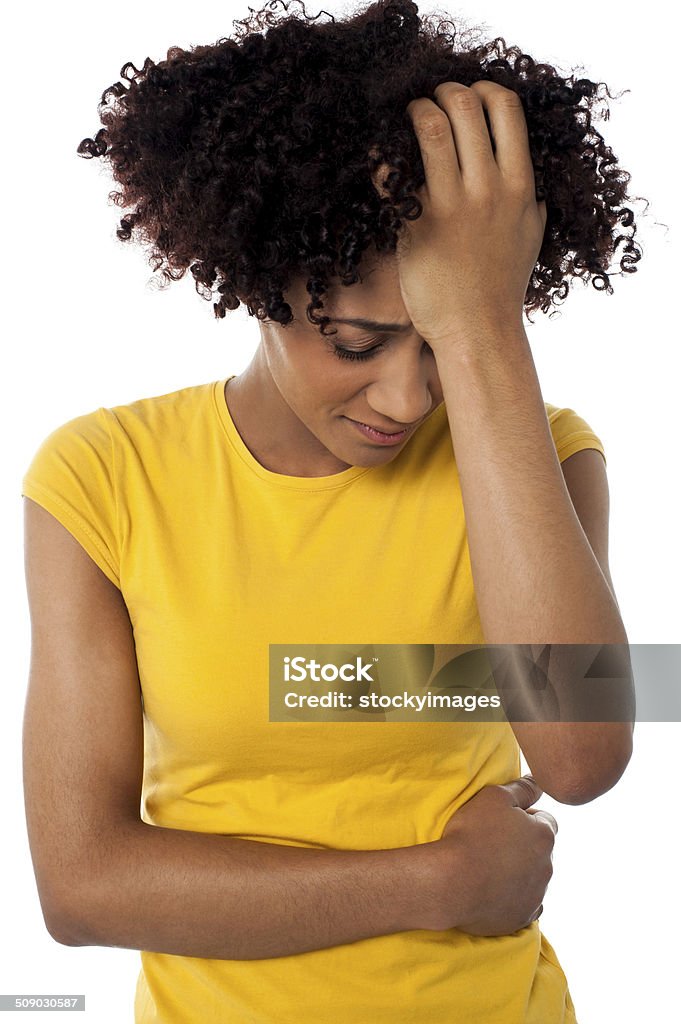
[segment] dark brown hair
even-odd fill
[[[618,247],[620,273],[633,273],[641,257],[632,210],[625,205],[630,177],[591,122],[603,89],[613,99],[606,84],[564,76],[498,37],[488,43],[474,40],[475,32],[433,15],[421,18],[412,0],[380,0],[344,20],[317,21],[320,15],[297,17],[283,0],[273,0],[249,19],[237,21],[236,39],[224,38],[211,45],[169,48],[166,60],[123,65],[118,81],[104,91],[97,109],[104,127],[78,145],[79,155],[106,159],[121,190],[110,194],[117,206],[135,209],[120,220],[117,237],[125,242],[135,235],[151,249],[149,261],[168,281],[181,279],[190,268],[198,293],[210,300],[217,288],[216,318],[245,303],[250,315],[288,325],[294,315],[282,296],[296,277],[304,276],[311,299],[306,316],[324,330],[328,318],[314,314],[332,277],[351,285],[362,279],[356,268],[368,247],[380,254],[395,252],[402,221],[418,218],[423,208],[414,192],[426,182],[418,142],[405,107],[415,97],[431,97],[437,84],[451,79],[466,85],[487,78],[517,92],[524,106],[539,198],[546,197],[548,218],[543,243],[525,295],[525,311],[547,311],[568,295],[570,279],[579,277],[612,294],[609,271]],[[370,178],[383,162],[394,168],[386,183],[390,197],[379,197]],[[277,20],[272,13],[279,1],[287,14]]]

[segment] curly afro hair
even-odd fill
[[[211,45],[167,49],[167,59],[156,63],[147,57],[140,71],[129,61],[120,70],[121,79],[103,92],[97,111],[105,127],[78,145],[79,156],[107,158],[121,191],[109,193],[116,206],[135,209],[121,219],[116,237],[127,242],[134,233],[150,248],[149,262],[169,283],[191,270],[198,294],[210,301],[215,286],[220,299],[212,306],[218,319],[245,302],[249,315],[287,325],[294,316],[283,295],[296,277],[305,277],[308,294],[307,318],[324,332],[329,318],[315,314],[332,277],[349,286],[363,279],[357,267],[369,246],[379,254],[395,253],[403,220],[415,220],[424,210],[415,192],[426,182],[419,145],[405,106],[415,97],[430,97],[439,83],[452,79],[465,85],[487,78],[518,93],[526,115],[538,199],[547,199],[547,222],[543,243],[523,301],[526,312],[545,311],[567,297],[570,278],[591,279],[594,287],[612,293],[608,270],[617,247],[621,244],[620,272],[632,273],[641,257],[632,210],[623,206],[630,178],[591,121],[601,85],[613,100],[606,84],[560,76],[553,66],[538,62],[500,37],[484,44],[474,40],[475,32],[433,15],[420,19],[413,0],[379,0],[343,21],[309,18],[301,1],[304,19],[288,13],[277,21],[272,12],[280,0],[272,0],[251,18],[232,22],[242,30]],[[371,177],[385,163],[391,170],[380,197]]]

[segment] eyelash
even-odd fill
[[[346,349],[339,346],[334,343],[334,353],[338,358],[343,359],[357,360],[361,361],[370,359],[384,347],[384,342],[381,342],[369,349],[358,351]]]

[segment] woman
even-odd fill
[[[244,301],[260,322],[261,342],[248,369],[239,376],[77,416],[45,438],[25,476],[27,579],[34,636],[23,753],[29,838],[46,925],[59,943],[126,946],[143,951],[134,1012],[138,1024],[216,1021],[300,1022],[401,1021],[575,1022],[565,974],[537,923],[550,875],[556,820],[531,806],[544,791],[564,803],[586,803],[615,785],[632,754],[630,723],[388,721],[337,713],[325,721],[271,716],[271,652],[282,645],[627,644],[607,564],[607,480],[602,443],[578,413],[543,402],[522,320],[522,311],[545,310],[576,275],[610,287],[606,268],[618,241],[635,263],[640,253],[618,225],[632,226],[623,173],[590,120],[596,84],[569,80],[501,42],[463,48],[406,0],[375,4],[346,21],[317,24],[290,15],[267,31],[170,54],[109,90],[121,103],[100,115],[106,127],[78,151],[110,159],[126,207],[119,238],[145,237],[168,279],[191,269],[205,298],[218,281],[217,317]],[[521,747],[533,774],[519,779]]]

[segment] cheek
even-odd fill
[[[276,345],[270,346],[267,355],[270,373],[283,394],[303,392],[308,388],[311,375],[309,347],[305,346],[301,340],[292,335],[284,339],[278,340]]]

